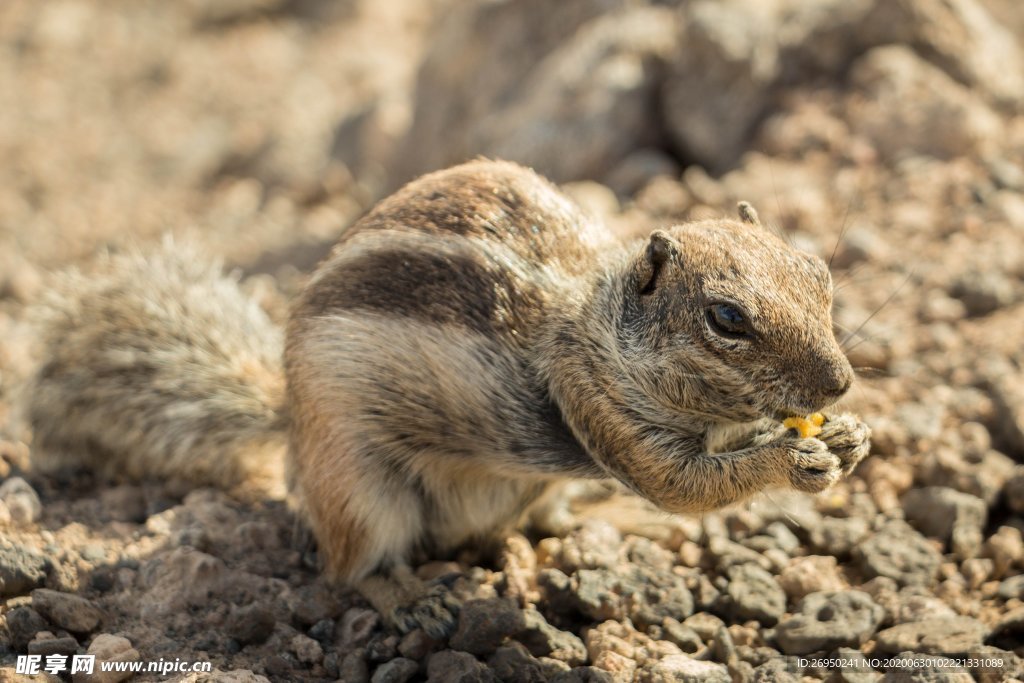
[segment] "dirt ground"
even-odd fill
[[[0,681],[14,681],[17,654],[98,654],[101,658],[210,662],[216,674],[138,674],[131,680],[314,681],[837,681],[1024,680],[1024,12],[1011,0],[511,0],[500,2],[457,0],[4,0],[0,13]],[[411,176],[480,154],[513,159],[539,169],[627,238],[673,222],[729,213],[742,198],[797,246],[830,261],[835,283],[835,329],[860,377],[844,403],[873,427],[873,452],[848,479],[818,498],[778,491],[734,509],[692,518],[657,515],[627,497],[597,506],[580,528],[562,538],[510,537],[494,564],[431,562],[417,570],[425,579],[455,572],[453,592],[463,602],[457,632],[448,642],[390,631],[359,596],[326,584],[296,538],[296,523],[280,503],[244,504],[214,490],[191,491],[169,483],[100,481],[83,472],[43,475],[32,469],[31,435],[17,416],[17,388],[36,362],[29,311],[55,270],[86,265],[99,252],[151,244],[167,233],[191,239],[235,271],[276,321],[334,239],[376,200]],[[885,669],[880,660],[900,655],[929,660],[917,669]],[[821,662],[826,656],[860,662],[837,670]]]

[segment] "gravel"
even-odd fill
[[[776,637],[784,653],[791,655],[804,655],[819,651],[829,651],[841,647],[859,648],[873,635],[882,621],[885,611],[865,593],[858,591],[813,593],[803,598],[797,606],[794,615],[781,621],[776,629]]]
[[[508,600],[494,598],[468,601],[461,608],[456,632],[449,642],[453,649],[464,651],[479,656],[491,655],[508,637],[513,637],[526,627],[525,620],[522,611]]]
[[[947,673],[945,680],[1024,678],[1024,388],[1023,184],[1024,24],[1011,0],[654,1],[583,0],[462,3],[446,0],[340,3],[275,0],[138,4],[10,0],[0,14],[0,43],[18,47],[0,54],[0,100],[9,101],[0,139],[0,566],[0,672],[25,653],[211,660],[217,681],[672,681],[935,680],[939,672],[827,671],[799,666],[798,657],[969,653],[1003,660],[1003,671]],[[451,575],[462,606],[452,638],[432,638],[421,629],[400,634],[359,595],[320,576],[317,557],[283,503],[241,500],[172,482],[105,481],[84,472],[41,470],[15,404],[15,389],[35,360],[30,305],[43,296],[50,270],[71,266],[87,269],[90,256],[191,230],[206,252],[224,260],[276,321],[285,321],[288,302],[339,234],[378,197],[413,173],[479,154],[508,156],[569,183],[567,192],[626,239],[674,222],[727,215],[744,199],[793,243],[832,262],[835,327],[859,376],[843,407],[861,415],[874,431],[872,455],[832,490],[818,497],[776,490],[726,510],[683,516],[661,514],[623,491],[585,502],[582,524],[509,535],[493,558],[466,552],[413,567],[424,580]],[[208,680],[193,673],[172,681]]]
[[[880,652],[895,654],[906,650],[931,654],[959,654],[974,653],[982,644],[989,631],[984,624],[970,617],[954,617],[943,619],[935,619],[898,625],[881,631],[876,635],[877,645]]]
[[[740,621],[755,619],[768,626],[774,625],[785,611],[786,595],[772,574],[756,565],[750,564],[742,564],[730,568],[727,573],[729,582],[726,593],[730,601],[728,610],[734,618]]]
[[[21,545],[0,545],[0,596],[9,597],[25,594],[34,588],[42,585],[46,577],[47,561],[43,556]]]
[[[58,627],[77,634],[89,634],[99,627],[103,619],[103,612],[92,602],[79,596],[69,594],[47,589],[37,589],[32,592],[32,606],[47,620]]]
[[[942,560],[941,554],[923,537],[903,522],[896,521],[890,523],[856,548],[854,553],[863,571],[870,577],[880,576],[894,579],[904,585],[927,585],[933,582]]]
[[[953,553],[961,559],[972,557],[977,554],[983,541],[983,531],[987,517],[987,506],[981,498],[945,487],[927,487],[909,491],[902,500],[907,519],[926,535],[950,543]]]

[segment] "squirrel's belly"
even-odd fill
[[[567,462],[573,462],[571,447],[560,448],[557,433],[543,426],[538,399],[525,387],[521,361],[482,335],[454,326],[439,325],[366,311],[348,311],[303,321],[301,333],[290,338],[286,366],[291,404],[294,408],[291,462],[295,483],[333,573],[347,578],[405,560],[415,548],[461,542],[513,522],[553,475],[531,460],[545,453],[562,452]]]

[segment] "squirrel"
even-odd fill
[[[511,162],[478,160],[420,177],[384,200],[346,231],[293,303],[284,335],[236,283],[192,250],[168,243],[154,254],[109,256],[96,273],[70,275],[49,297],[42,316],[42,361],[27,398],[35,450],[55,464],[73,462],[137,477],[181,477],[251,495],[290,495],[314,534],[326,574],[354,586],[391,573],[409,578],[409,561],[485,539],[517,523],[568,480],[615,480],[667,512],[715,510],[779,485],[816,493],[829,487],[868,453],[870,429],[851,414],[828,415],[818,438],[802,438],[781,426],[780,419],[825,410],[848,391],[854,374],[831,329],[831,275],[822,259],[796,250],[762,225],[750,204],[740,203],[738,220],[706,220],[656,230],[646,239],[623,244],[543,177]],[[394,618],[444,631],[451,620],[392,604]]]

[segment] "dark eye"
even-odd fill
[[[720,335],[731,338],[746,337],[752,336],[752,331],[745,315],[738,307],[730,304],[720,303],[710,305],[706,310],[707,319],[713,330]]]

